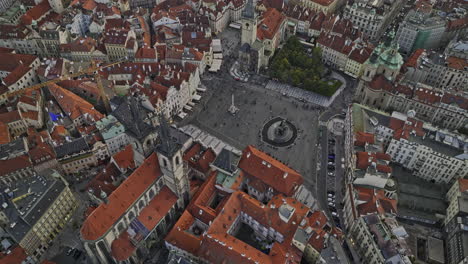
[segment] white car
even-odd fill
[[[338,217],[337,216],[339,215],[335,212],[331,212],[332,216]]]
[[[328,172],[329,177],[330,176],[334,176],[334,173],[332,172]]]

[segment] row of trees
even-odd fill
[[[275,78],[281,81],[303,89],[327,96],[331,96],[340,87],[341,82],[334,80],[329,81],[322,78],[324,74],[325,69],[321,61],[321,52],[319,48],[314,48],[311,52],[307,53],[305,49],[296,36],[292,36],[287,41],[281,50],[276,53],[272,60],[269,73],[271,78]]]

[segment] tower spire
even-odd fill
[[[249,18],[254,19],[256,16],[254,0],[247,0],[246,6],[242,12],[242,16],[246,18]]]
[[[170,129],[166,119],[163,114],[160,114],[159,119],[159,133],[160,143],[156,146],[157,151],[161,152],[165,155],[169,157],[170,156],[177,151],[178,147],[176,142],[171,138],[170,133]]]

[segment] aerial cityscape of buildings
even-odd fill
[[[356,264],[468,263],[468,0],[129,0],[0,0],[0,264],[145,264],[149,263]]]

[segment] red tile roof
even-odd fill
[[[212,161],[213,162],[216,157],[215,153],[214,152],[211,148],[205,149],[203,149],[201,144],[199,143],[195,143],[184,154],[183,158],[187,163],[188,161],[189,166],[203,173],[207,173],[210,169],[210,165]]]
[[[94,177],[88,184],[86,188],[89,192],[91,189],[93,193],[96,197],[100,197],[101,191],[105,192],[108,197],[112,192],[118,188],[113,183],[115,180],[121,173],[114,163],[108,163],[105,169]]]
[[[63,111],[73,120],[83,115],[87,115],[96,121],[100,120],[105,116],[95,109],[93,105],[92,105],[84,99],[70,91],[67,90],[56,84],[49,84],[49,90],[59,104]]]
[[[113,241],[111,245],[111,252],[113,257],[118,261],[123,261],[129,258],[133,253],[136,249],[136,248],[130,240],[130,236],[128,232],[124,230],[124,232],[120,234],[118,238]]]
[[[364,170],[366,169],[373,164],[377,165],[376,166],[376,170],[380,172],[387,173],[391,173],[392,171],[391,166],[390,168],[387,164],[391,161],[391,159],[390,155],[384,153],[362,152],[356,152],[357,159],[356,162],[356,168]],[[379,160],[384,162],[386,164],[378,164]]]
[[[354,187],[358,194],[357,198],[359,202],[358,201],[357,209],[360,215],[364,215],[377,213],[382,215],[387,213],[390,214],[396,214],[397,210],[397,201],[389,198],[385,196],[385,193],[383,189],[378,190],[356,186]]]
[[[9,143],[11,140],[10,133],[7,125],[4,123],[0,121],[0,145],[3,144]]]
[[[239,167],[249,176],[257,178],[280,193],[284,194],[288,196],[292,196],[296,190],[303,182],[303,178],[299,173],[263,152],[250,145],[244,149],[242,157],[239,163]]]
[[[159,222],[166,216],[169,211],[176,203],[178,199],[176,195],[165,185],[160,191],[150,202],[140,213],[138,220],[149,230],[154,229]]]
[[[451,56],[446,59],[446,63],[447,63],[449,68],[452,68],[458,70],[464,71],[468,70],[468,60],[456,57]]]
[[[81,235],[84,240],[96,240],[105,234],[112,226],[141,195],[151,184],[161,176],[161,173],[157,157],[155,153],[153,153],[145,160],[143,164],[130,175],[108,198],[108,203],[101,204],[85,221],[81,229]]]
[[[425,133],[423,129],[423,122],[412,118],[408,118],[406,121],[402,120],[392,117],[390,120],[389,126],[393,131],[393,138],[397,140],[401,138],[408,139],[413,132],[418,136],[422,137]]]
[[[52,10],[49,1],[43,1],[38,4],[32,8],[27,11],[21,18],[21,22],[25,25],[29,25],[31,24],[33,20],[37,21],[42,17]]]
[[[200,247],[199,256],[208,261],[214,263],[220,263],[227,260],[231,263],[300,263],[302,257],[297,255],[291,242],[299,225],[309,211],[309,209],[294,199],[280,195],[276,196],[270,201],[268,205],[264,205],[255,199],[242,192],[238,191],[232,194],[224,206],[223,210],[216,218],[209,227]],[[283,243],[275,242],[268,255],[258,250],[229,234],[228,231],[241,212],[245,213],[260,223],[259,224],[268,228],[270,227],[279,232],[283,235],[284,239]],[[295,209],[287,223],[280,218],[279,208],[285,204],[290,206]]]
[[[161,220],[163,218],[167,215],[169,211],[174,205],[177,201],[176,195],[165,185],[160,191],[141,212],[137,219],[149,230],[153,230]],[[114,240],[111,246],[111,250],[112,254],[116,260],[121,261],[128,259],[135,251],[136,247],[131,243],[129,233],[125,231],[115,240]]]
[[[464,192],[468,191],[468,179],[458,179],[459,187],[460,192]]]
[[[30,167],[32,167],[32,164],[28,156],[29,155],[23,155],[7,160],[0,160],[0,176],[3,176],[16,171]]]
[[[132,144],[128,144],[125,148],[114,155],[113,154],[113,159],[119,168],[122,169],[126,170],[131,169],[135,169],[137,165],[136,165],[134,157],[134,152]]]
[[[90,37],[85,38],[81,37],[80,37],[69,43],[65,44],[61,44],[60,47],[61,52],[69,53],[72,52],[92,52],[97,46],[97,44],[96,40]]]
[[[257,29],[257,38],[261,40],[265,39],[272,39],[276,35],[279,30],[281,25],[285,19],[285,16],[276,9],[274,8],[268,8],[266,12],[262,15],[262,21],[258,24]]]
[[[375,142],[375,135],[371,133],[367,133],[359,131],[355,135],[355,140],[354,145],[357,146],[365,146],[367,142],[367,144],[374,144]]]
[[[468,110],[468,98],[462,95],[461,95],[445,93],[444,94],[442,98],[442,102],[446,104],[452,104],[457,106],[463,109]]]
[[[194,234],[187,231],[191,226],[194,223],[195,219],[188,210],[185,210],[174,226],[165,238],[165,241],[177,247],[194,255],[197,255],[203,237],[194,235]]]
[[[197,217],[198,219],[206,224],[208,224],[213,221],[217,214],[216,208],[210,208],[209,203],[215,196],[218,190],[215,188],[216,176],[216,172],[212,172],[210,175],[200,188],[199,190],[192,199],[187,209],[191,214]]]
[[[25,250],[22,247],[18,246],[17,246],[13,249],[12,249],[10,254],[0,253],[0,264],[18,264],[23,262],[27,257]]]
[[[420,57],[425,51],[424,49],[418,49],[413,52],[413,53],[408,59],[405,64],[406,67],[413,67],[413,68],[418,66],[418,61]]]

